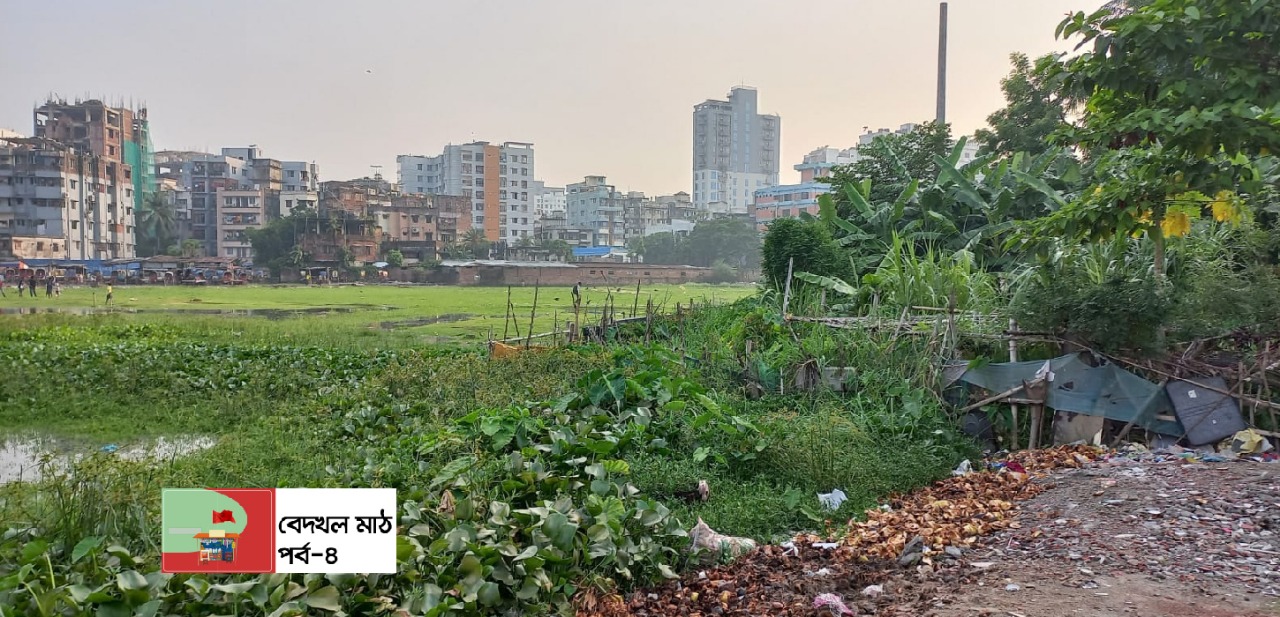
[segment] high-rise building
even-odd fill
[[[430,194],[462,196],[472,201],[470,227],[483,230],[489,241],[512,244],[520,238],[533,236],[536,217],[535,161],[533,144],[522,142],[505,142],[499,145],[481,141],[466,144],[446,146],[442,154],[435,156],[399,155],[397,159],[399,181],[405,194]]]
[[[693,116],[693,203],[699,211],[745,212],[751,203],[754,190],[778,184],[781,118],[777,115],[759,114],[757,90],[747,87],[736,87],[730,91],[727,101],[709,100],[695,106]]]

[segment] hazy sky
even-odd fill
[[[323,180],[368,175],[372,164],[394,179],[396,154],[437,154],[445,143],[523,141],[536,143],[538,177],[557,186],[586,175],[605,175],[621,189],[666,193],[690,189],[692,106],[740,84],[758,87],[762,112],[782,115],[782,182],[799,180],[791,167],[814,147],[853,145],[864,127],[886,127],[933,118],[938,2],[930,0],[490,0],[272,0],[163,1],[155,0],[4,0],[0,30],[0,126],[31,134],[31,106],[49,94],[146,101],[155,148],[205,150],[257,144],[272,158],[317,161]],[[1069,10],[1095,10],[1103,0],[951,0],[950,5],[948,117],[957,133],[972,132],[1002,103],[998,80],[1008,72],[1007,55],[1015,50],[1034,55],[1066,47],[1053,38],[1053,29]]]

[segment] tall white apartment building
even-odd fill
[[[520,238],[534,236],[536,190],[534,147],[530,142],[505,142],[499,145],[481,141],[458,145],[447,145],[442,153],[436,156],[401,155],[397,157],[398,178],[403,191],[408,194],[435,194],[467,197],[471,202],[471,227],[484,230],[487,240],[513,243]]]
[[[781,118],[777,115],[759,114],[757,90],[749,87],[736,87],[730,91],[727,101],[708,100],[695,106],[693,116],[693,202],[696,209],[705,212],[716,209],[745,212],[752,202],[754,190],[778,184]]]
[[[565,187],[547,187],[543,181],[537,181],[530,186],[536,184],[535,213],[539,220],[547,216],[564,215],[567,208],[566,191]]]

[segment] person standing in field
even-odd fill
[[[7,297],[4,291],[5,278],[3,274],[0,274],[0,297]]]
[[[106,286],[106,294],[105,305],[110,306],[113,300],[113,286],[109,281]]]
[[[61,283],[61,279],[55,279],[54,284],[54,293],[55,297],[60,297],[62,287]]]
[[[54,276],[47,276],[45,280],[45,284],[46,298],[53,298],[54,280]]]
[[[573,286],[571,293],[573,302],[576,309],[580,304],[581,299],[580,294],[580,287],[581,283],[579,282]]]
[[[27,280],[29,293],[30,297],[37,297],[36,290],[36,279],[33,271]]]

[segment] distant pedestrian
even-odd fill
[[[575,307],[580,306],[581,299],[580,292],[580,287],[581,283],[579,282],[573,286],[571,293],[573,299],[573,303]]]
[[[113,285],[107,282],[106,289],[105,305],[110,306],[113,300]]]
[[[4,291],[5,278],[3,274],[0,274],[0,297],[7,297]]]
[[[54,282],[54,277],[48,276],[45,280],[45,284],[46,298],[53,298]]]
[[[36,279],[33,273],[27,280],[29,293],[30,297],[36,297]]]
[[[55,279],[54,286],[54,293],[55,297],[60,297],[62,288],[61,279]]]

